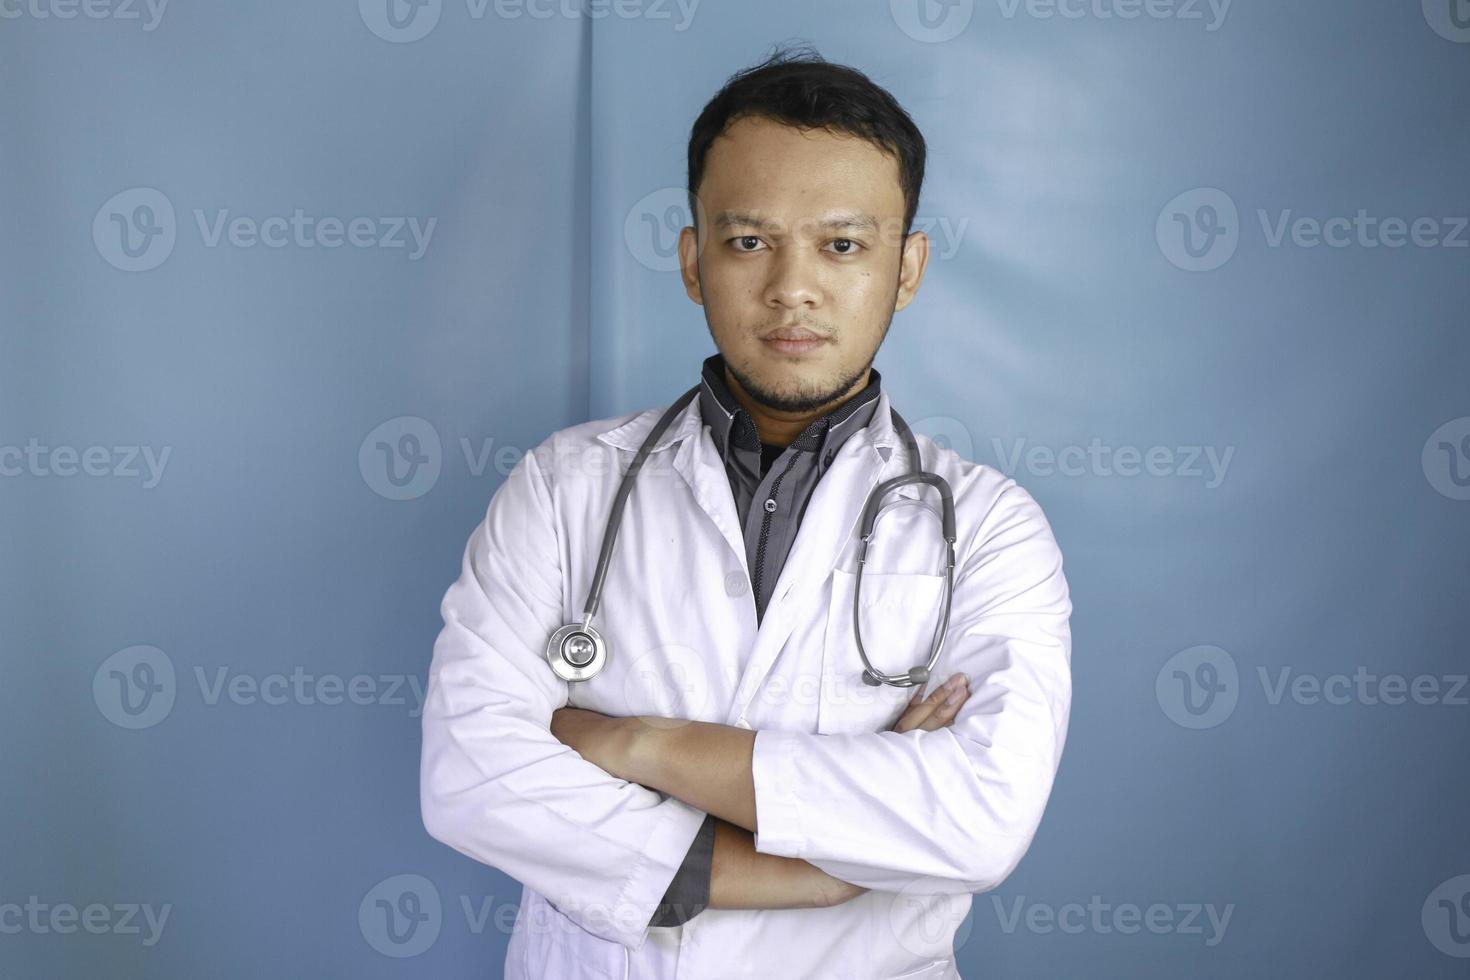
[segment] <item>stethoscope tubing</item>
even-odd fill
[[[909,473],[883,482],[871,491],[863,509],[853,604],[854,635],[864,667],[862,680],[867,685],[916,686],[927,683],[942,649],[951,611],[956,530],[952,493],[947,482],[940,475],[922,470],[922,458],[914,435],[897,411],[890,406],[890,415],[905,444],[912,465]],[[860,614],[860,593],[867,548],[873,537],[877,513],[888,493],[910,483],[928,484],[940,492],[942,509],[942,531],[947,547],[945,594],[943,608],[926,662],[902,674],[886,674],[873,668],[862,641]],[[605,580],[627,500],[637,476],[656,441],[701,389],[697,384],[667,408],[643,442],[621,480],[603,534],[599,556],[580,623],[567,624],[554,632],[547,645],[547,658],[556,674],[569,682],[591,679],[605,666],[608,656],[608,644],[592,624],[600,608]],[[580,654],[576,659],[567,656],[568,645],[574,645]]]

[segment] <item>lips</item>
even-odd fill
[[[825,339],[821,335],[803,328],[787,327],[778,329],[766,335],[763,339],[767,341],[778,341],[795,342],[818,341]]]
[[[781,354],[799,355],[814,351],[826,342],[827,338],[803,328],[785,327],[776,330],[762,338],[762,342],[769,348]]]

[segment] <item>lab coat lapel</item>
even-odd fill
[[[698,425],[691,437],[684,440],[672,464],[688,485],[697,503],[718,529],[739,563],[749,577],[744,541],[732,492],[724,465],[707,431],[702,425]],[[684,555],[684,561],[703,561],[702,555]]]
[[[671,465],[687,485],[700,508],[715,525],[742,568],[746,568],[746,554],[737,512],[724,468],[704,425],[699,410],[699,398],[694,397],[656,442],[635,484],[653,475],[657,454],[679,440]],[[664,410],[660,408],[643,412],[622,425],[598,436],[599,441],[635,454]],[[677,556],[689,561],[703,560],[701,555]],[[625,472],[631,460],[621,460],[621,470]]]

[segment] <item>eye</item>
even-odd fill
[[[845,255],[851,255],[855,254],[864,247],[859,243],[852,239],[835,239],[831,244],[835,246],[847,246],[838,248],[838,254]]]
[[[730,242],[735,244],[735,250],[738,252],[754,252],[762,243],[758,236],[747,235],[738,237],[730,240]]]

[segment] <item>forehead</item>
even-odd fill
[[[832,210],[861,211],[880,219],[903,216],[905,206],[897,158],[862,137],[825,130],[801,130],[760,116],[737,119],[711,145],[698,193],[702,206],[711,213],[730,208],[761,212],[773,218],[819,215]]]

